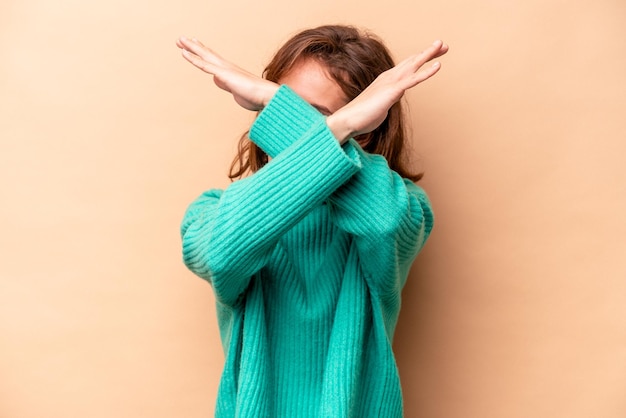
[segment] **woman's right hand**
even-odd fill
[[[220,88],[232,94],[236,102],[245,109],[256,111],[262,110],[278,90],[279,85],[275,83],[254,75],[225,60],[213,51],[205,46],[199,40],[182,37],[177,40],[176,45],[181,48],[183,57],[196,67],[209,74],[213,75],[214,82]]]

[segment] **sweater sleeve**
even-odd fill
[[[329,197],[331,212],[337,226],[351,234],[356,243],[363,269],[371,289],[384,299],[397,299],[404,284],[412,262],[425,243],[433,227],[433,214],[429,200],[422,188],[403,178],[389,168],[383,156],[365,153],[353,139],[346,144],[360,155],[362,167],[349,181]]]
[[[250,139],[254,142],[271,158],[275,157],[309,130],[312,124],[325,120],[324,116],[312,106],[301,98],[287,85],[281,85],[266,107],[258,116],[249,133]]]
[[[211,282],[218,300],[224,304],[232,306],[247,287],[251,276],[266,264],[274,247],[282,235],[290,229],[350,178],[360,167],[360,156],[353,150],[344,151],[328,128],[322,115],[317,116],[309,112],[309,105],[302,99],[283,101],[281,96],[292,93],[281,87],[276,96],[261,113],[250,131],[255,133],[253,140],[261,147],[272,147],[268,144],[281,144],[281,149],[268,164],[251,176],[233,183],[224,191],[212,190],[205,193],[189,206],[185,214],[181,228],[184,263],[197,275]],[[308,121],[296,124],[300,127],[296,129],[289,123],[283,123],[282,118],[298,118],[298,114],[310,114]]]

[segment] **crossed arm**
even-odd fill
[[[273,241],[266,238],[280,236],[282,231],[301,217],[307,207],[313,207],[328,198],[336,224],[354,236],[364,260],[364,268],[379,281],[373,285],[383,293],[392,295],[402,284],[390,279],[404,276],[388,269],[400,267],[405,270],[409,265],[400,266],[392,260],[411,260],[426,239],[432,226],[432,218],[426,196],[420,188],[403,180],[389,170],[383,157],[366,155],[352,140],[342,148],[350,153],[339,152],[335,139],[344,144],[350,137],[372,131],[383,122],[389,109],[406,91],[436,74],[440,67],[437,62],[423,68],[426,63],[446,53],[449,48],[440,41],[436,41],[424,51],[409,58],[382,74],[356,98],[320,122],[327,125],[331,135],[324,140],[324,129],[312,129],[293,139],[299,142],[283,154],[290,141],[273,145],[271,170],[265,170],[261,176],[234,183],[225,193],[209,192],[190,207],[183,226],[184,250],[187,264],[200,276],[212,280],[220,298],[227,303],[234,303],[246,284],[245,278],[261,267]],[[280,85],[256,76],[223,59],[198,41],[181,38],[177,43],[185,58],[200,70],[212,75],[217,86],[233,95],[236,102],[247,110],[257,111],[264,109],[277,94]],[[216,221],[222,213],[228,212],[230,202],[236,207],[242,223],[251,224],[241,219],[248,209],[255,214],[268,206],[270,213],[287,213],[282,216],[272,216],[257,224],[259,243],[245,241],[247,252],[241,249],[242,244],[234,238],[238,229],[231,217],[228,222]],[[298,153],[299,166],[319,175],[320,166],[324,168],[322,187],[306,187],[308,176],[297,170],[290,177],[283,174],[294,170],[282,170],[282,165],[291,167],[290,153]],[[273,204],[285,205],[285,196],[262,194],[261,184],[278,189],[288,188],[301,192],[288,194],[296,202],[288,207],[299,207],[298,211],[277,211]],[[381,248],[381,238],[390,234],[397,235],[388,246]],[[236,255],[239,264],[227,258],[213,255]],[[309,115],[303,106],[295,106],[303,112],[299,117]],[[310,116],[313,122],[319,114],[311,109]],[[227,240],[213,240],[212,236],[231,237]],[[386,196],[372,202],[370,196]],[[257,139],[271,136],[260,132]],[[361,205],[370,208],[365,212],[360,210]],[[303,181],[305,185],[296,188],[298,181]],[[294,110],[291,105],[282,110]],[[225,230],[230,224],[234,225],[231,230]],[[337,190],[342,183],[347,186]],[[274,176],[276,170],[282,176]],[[315,148],[312,154],[306,151]],[[243,271],[238,264],[248,269]]]

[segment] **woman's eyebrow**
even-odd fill
[[[334,112],[332,112],[327,108],[324,106],[319,105],[317,104],[311,103],[311,105],[323,114],[328,116],[329,115],[330,115]]]

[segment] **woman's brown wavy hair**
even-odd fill
[[[263,72],[263,77],[276,83],[291,70],[298,61],[304,58],[313,58],[325,65],[330,75],[339,85],[350,101],[357,96],[382,73],[395,65],[387,48],[377,37],[369,33],[362,32],[352,26],[334,25],[327,25],[305,30],[295,35],[280,48]],[[389,110],[386,120],[373,131],[355,138],[364,150],[369,153],[382,155],[387,161],[391,169],[403,177],[416,182],[422,177],[422,173],[414,173],[410,171],[404,158],[403,153],[407,136],[402,103],[398,101]],[[240,139],[237,154],[231,166],[229,176],[232,181],[243,176],[249,171],[255,172],[268,162],[268,156],[255,144],[249,140],[246,133]]]

